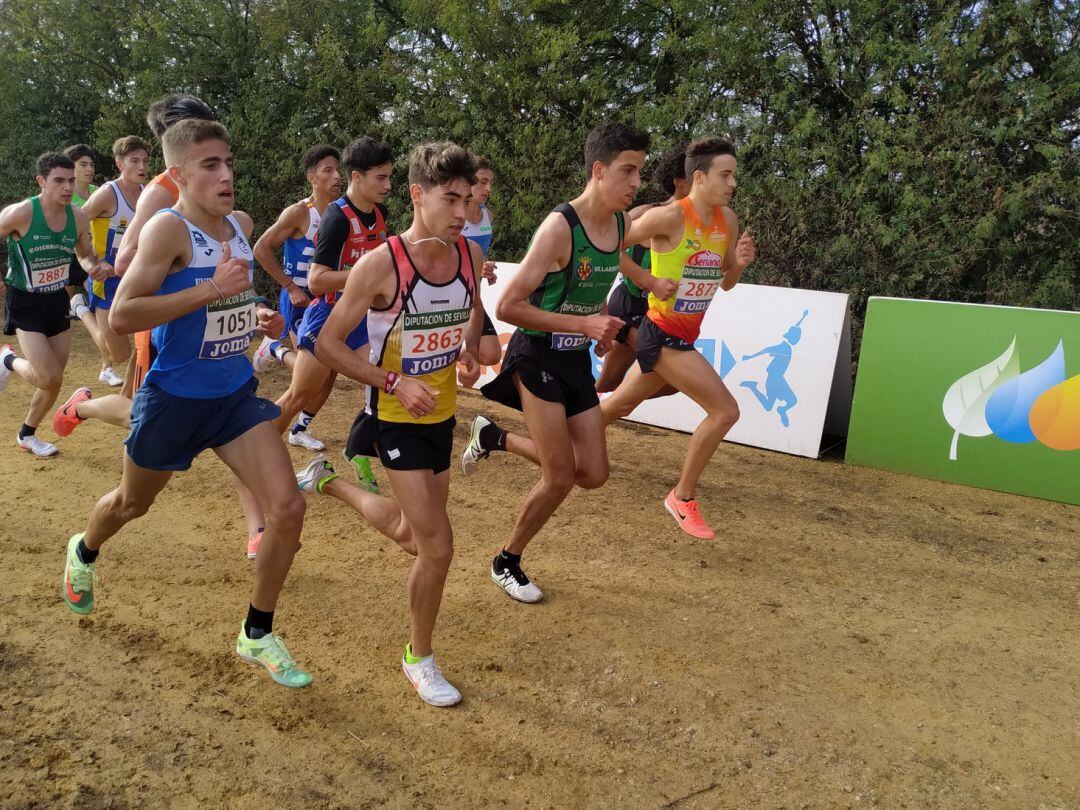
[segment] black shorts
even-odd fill
[[[17,329],[28,332],[42,333],[47,337],[53,337],[66,331],[70,328],[69,313],[69,298],[66,289],[45,293],[29,293],[14,288],[8,285],[5,299],[5,315],[3,331],[5,335],[14,335]]]
[[[587,348],[563,351],[550,348],[549,339],[529,335],[517,329],[508,344],[499,375],[480,389],[485,397],[521,411],[522,404],[513,376],[517,374],[525,388],[535,396],[543,400],[562,404],[569,418],[599,405],[592,368],[591,355]]]
[[[73,256],[69,268],[69,276],[68,287],[83,287],[89,278],[88,274],[82,266],[77,257]]]
[[[497,336],[497,331],[493,323],[485,311],[484,317],[484,321],[482,329],[482,336]]]
[[[670,335],[657,326],[651,319],[645,318],[638,328],[637,341],[637,359],[642,372],[647,373],[652,372],[659,357],[662,348],[668,348],[678,351],[692,351],[695,347],[681,338]]]
[[[378,419],[375,426],[376,432],[375,445],[383,468],[402,471],[419,470],[432,470],[436,475],[448,470],[451,464],[453,436],[456,419],[452,417],[442,422],[431,424],[402,423],[390,422]],[[398,497],[407,497],[407,493],[400,493]]]
[[[640,324],[648,309],[648,301],[645,295],[633,296],[625,284],[619,283],[608,299],[608,311],[611,316],[620,318],[625,323],[614,338],[619,342],[626,344],[629,330],[639,328]]]

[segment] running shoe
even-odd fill
[[[265,336],[256,351],[253,357],[253,364],[254,370],[258,373],[264,372],[278,362],[277,358],[274,352],[281,342],[268,336]]]
[[[84,313],[89,310],[85,296],[80,293],[73,296],[70,301],[69,308],[70,315],[75,319],[80,319]]]
[[[356,474],[359,486],[372,494],[380,494],[380,488],[372,469],[370,458],[360,455],[356,455],[350,459],[344,450],[342,455],[348,463],[352,466]]]
[[[270,633],[257,640],[248,638],[242,626],[236,643],[236,652],[244,660],[264,667],[274,681],[284,686],[294,688],[306,687],[311,684],[313,679],[311,674],[299,667],[296,661],[291,658],[280,636]]]
[[[0,350],[0,393],[5,389],[12,371],[6,367],[5,360],[8,355],[14,356],[15,354],[10,344],[5,344]]]
[[[715,539],[715,533],[701,515],[698,503],[695,499],[685,501],[678,499],[674,489],[667,495],[664,504],[665,508],[671,515],[682,530],[693,537],[700,539]]]
[[[263,536],[263,532],[261,531],[248,537],[246,555],[249,560],[253,560],[256,558],[258,550],[261,544]]]
[[[443,675],[432,654],[420,660],[414,664],[409,664],[403,656],[402,661],[402,669],[422,700],[433,706],[442,707],[451,706],[461,701],[462,695]]]
[[[491,579],[513,599],[525,603],[537,603],[543,599],[543,594],[537,586],[529,580],[519,565],[507,565],[502,573],[497,572],[493,561],[491,569]]]
[[[311,451],[318,452],[325,450],[325,444],[320,440],[312,436],[305,430],[295,432],[291,431],[288,435],[288,444],[295,446],[299,446]]]
[[[102,370],[99,374],[99,381],[103,382],[112,387],[117,387],[122,385],[124,381],[123,377],[115,372],[115,370],[110,366]]]
[[[52,424],[54,432],[61,437],[69,436],[78,425],[85,421],[76,414],[78,405],[90,399],[92,395],[90,389],[86,387],[79,387],[69,398],[54,414]]]
[[[464,476],[469,476],[475,471],[480,460],[488,457],[489,451],[483,449],[480,444],[480,432],[486,426],[492,424],[490,420],[481,415],[477,415],[473,420],[470,433],[470,438],[461,457],[461,468]]]
[[[36,456],[44,458],[55,456],[58,452],[58,448],[54,445],[39,438],[35,435],[31,435],[24,438],[17,437],[17,445],[23,450],[31,453]]]
[[[324,456],[318,456],[296,474],[298,489],[307,493],[315,492],[322,494],[324,486],[338,476],[328,459]]]
[[[90,613],[94,606],[94,598],[93,587],[96,576],[94,564],[85,564],[79,560],[76,549],[84,534],[80,533],[71,537],[68,544],[62,591],[63,598],[69,609],[79,614],[85,615]]]

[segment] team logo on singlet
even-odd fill
[[[691,267],[701,267],[720,268],[722,265],[723,257],[711,250],[701,250],[687,258],[686,266]]]
[[[698,252],[701,248],[701,244],[700,241],[692,238],[687,238],[686,243],[686,249],[692,249]]]
[[[593,269],[591,259],[587,256],[583,256],[579,258],[577,269],[577,274],[580,280],[585,281],[591,276]]]

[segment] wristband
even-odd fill
[[[224,298],[226,297],[212,277],[208,279],[208,280],[218,294],[218,298]]]
[[[393,393],[397,386],[400,380],[400,378],[398,374],[394,372],[388,372],[383,388],[385,393],[389,395]]]

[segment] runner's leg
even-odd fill
[[[39,332],[28,332],[17,328],[16,335],[24,357],[14,359],[12,370],[37,389],[32,396],[25,424],[34,428],[38,427],[59,396],[70,349],[70,331],[64,331],[50,338]]]

